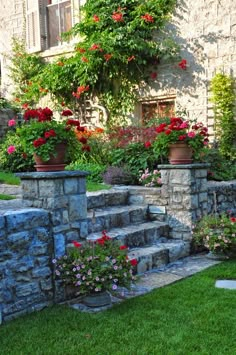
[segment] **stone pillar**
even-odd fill
[[[77,171],[59,171],[57,172],[32,172],[15,174],[21,178],[21,182],[23,203],[27,206],[46,209],[50,212],[53,238],[54,238],[54,256],[58,257],[65,254],[67,244],[74,240],[78,240],[86,238],[88,233],[87,211],[86,183],[85,179],[88,174],[87,172]]]
[[[161,170],[162,187],[161,192],[162,196],[167,202],[166,208],[167,220],[171,228],[171,237],[176,239],[191,240],[192,236],[191,232],[193,224],[204,215],[207,214],[207,202],[208,198],[207,187],[207,170],[210,164],[205,164],[197,163],[199,164],[177,165],[160,165],[157,167]]]

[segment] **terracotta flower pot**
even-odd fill
[[[191,164],[193,160],[192,157],[193,153],[192,148],[188,146],[185,142],[178,142],[174,144],[172,144],[170,145],[169,150],[169,156],[168,154],[169,163],[173,165],[186,164]]]
[[[39,155],[34,154],[34,159],[36,163],[35,167],[38,172],[60,171],[64,169],[66,165],[65,162],[65,157],[67,146],[65,143],[59,143],[56,147],[55,152],[56,150],[57,155],[51,155],[50,159],[47,161],[43,161]]]

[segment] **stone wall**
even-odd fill
[[[225,181],[221,182],[209,181],[208,184],[207,188],[208,194],[208,213],[220,212],[233,211],[236,213],[236,180],[232,181]]]
[[[10,109],[0,109],[0,139],[3,138],[9,128],[8,125],[8,121],[14,118],[16,115],[14,111]]]
[[[2,319],[7,320],[26,313],[41,309],[49,305],[53,302],[53,288],[51,263],[53,252],[53,239],[51,231],[49,212],[41,209],[23,209],[25,210],[14,211],[6,213],[0,216],[0,325]]]

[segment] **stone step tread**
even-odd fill
[[[97,208],[108,206],[121,205],[126,205],[128,201],[128,190],[123,190],[119,191],[119,190],[112,189],[110,190],[103,190],[95,192],[86,192],[87,198],[88,209]]]
[[[154,244],[150,246],[146,246],[137,248],[133,248],[129,249],[128,255],[130,259],[135,259],[138,261],[137,268],[137,272],[138,274],[146,272],[166,265],[189,255],[190,251],[190,243],[182,240],[172,240],[168,242],[158,242],[158,241]]]
[[[106,232],[111,238],[120,240],[121,242],[129,247],[137,247],[147,245],[152,243],[162,236],[167,238],[169,228],[168,224],[164,222],[154,221],[153,222],[135,223],[122,227],[112,228]],[[100,238],[102,234],[101,232],[96,232],[88,234],[87,240],[96,240]]]
[[[115,206],[96,208],[88,210],[87,216],[88,218],[92,218],[94,211],[95,213],[95,217],[99,217],[110,214],[117,214],[125,212],[129,213],[131,212],[141,210],[139,211],[147,212],[148,208],[147,206],[140,205],[127,205],[129,206],[121,205],[117,205],[119,206]]]
[[[137,231],[142,231],[145,229],[155,228],[166,227],[168,226],[168,223],[164,222],[154,221],[152,222],[148,222],[133,224],[120,228],[112,228],[111,230],[107,231],[107,233],[111,238],[115,238],[118,236],[126,235],[126,234],[134,231],[139,232]],[[95,233],[91,233],[91,235],[88,235],[87,239],[91,239],[95,240],[101,237],[101,232],[97,232]]]

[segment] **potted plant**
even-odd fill
[[[77,242],[73,242],[73,246],[69,247],[67,255],[65,255],[53,260],[56,277],[62,281],[64,285],[74,286],[76,291],[76,295],[83,296],[83,302],[89,306],[100,306],[110,302],[110,295],[107,291],[115,291],[119,286],[126,287],[130,287],[131,283],[137,278],[134,275],[134,267],[138,264],[136,259],[129,260],[127,254],[127,247],[121,244],[116,240],[112,240],[104,230],[100,239],[93,241],[88,241],[83,244]]]
[[[37,171],[48,171],[63,170],[65,166],[65,162],[69,162],[69,158],[73,157],[73,151],[75,152],[80,145],[75,134],[75,130],[81,131],[85,128],[80,126],[80,121],[73,119],[68,119],[69,116],[74,114],[69,110],[63,110],[62,115],[68,118],[61,120],[56,120],[53,116],[53,111],[47,107],[46,108],[32,109],[28,109],[25,111],[23,116],[24,120],[20,127],[16,128],[16,133],[21,139],[25,152],[33,155],[36,162],[36,167]]]
[[[215,256],[218,258],[222,256],[230,257],[232,256],[236,256],[236,217],[231,217],[225,213],[220,214],[222,215],[207,215],[202,218],[196,225],[193,230],[193,237],[195,242],[197,246],[203,246],[210,251],[210,256]]]
[[[170,164],[190,164],[193,160],[192,156],[194,156],[194,159],[199,159],[203,150],[204,146],[208,144],[208,129],[201,123],[192,122],[188,120],[184,120],[179,117],[173,117],[159,124],[156,128],[157,135],[153,143],[153,150],[157,157],[162,159],[168,157]]]
[[[159,187],[162,185],[161,180],[161,175],[160,171],[155,169],[152,171],[147,168],[143,171],[140,171],[141,175],[140,173],[139,181],[141,184],[142,185],[146,187]]]

